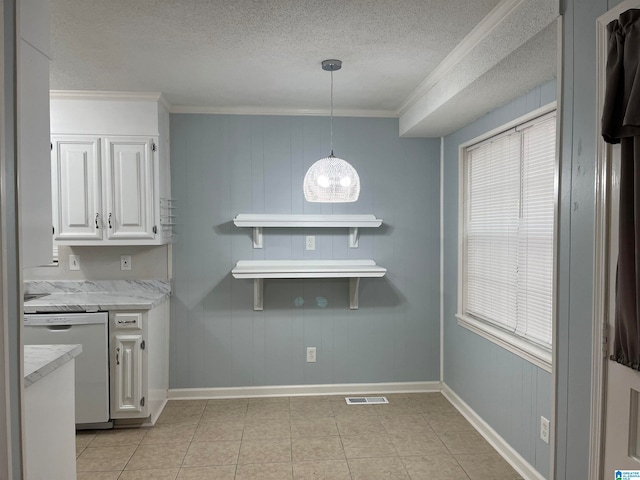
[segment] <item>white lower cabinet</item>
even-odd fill
[[[168,388],[168,300],[161,304],[148,311],[112,311],[109,315],[110,345],[110,364],[111,418],[115,420],[122,419],[149,419],[154,424],[166,401]]]
[[[124,415],[124,417],[136,416],[147,417],[146,401],[142,386],[146,383],[144,377],[148,368],[143,368],[146,358],[144,354],[145,342],[141,334],[128,335],[124,334],[116,334],[114,338],[115,368],[111,373],[115,380],[112,395],[113,401],[111,409],[113,418],[119,415]]]

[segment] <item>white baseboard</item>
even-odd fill
[[[527,480],[546,480],[544,476],[539,472],[523,457],[512,447],[487,423],[468,405],[447,385],[443,382],[442,387],[442,393],[459,411],[471,424],[521,476]]]
[[[202,388],[168,389],[168,399],[192,399],[205,398],[210,399],[223,398],[266,397],[290,396],[337,395],[362,394],[405,393],[432,392],[441,392],[441,382],[437,381],[425,382],[374,383],[368,384],[337,384],[315,385],[269,386],[241,387],[215,388]]]

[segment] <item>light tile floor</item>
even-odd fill
[[[343,396],[301,397],[169,401],[154,427],[80,432],[76,435],[78,480],[152,480],[215,479],[223,480],[278,479],[375,480],[379,479],[444,480],[513,480],[521,478],[473,428],[440,393],[389,394],[389,405],[347,405]]]

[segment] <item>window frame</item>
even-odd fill
[[[459,146],[458,185],[458,278],[457,309],[456,316],[458,325],[482,337],[541,368],[550,373],[552,372],[552,362],[555,339],[557,283],[558,204],[559,186],[559,138],[560,134],[559,115],[556,102],[552,102],[512,121],[472,139]],[[551,302],[552,308],[551,329],[552,333],[551,348],[548,349],[517,334],[485,321],[466,315],[464,309],[464,299],[466,290],[464,237],[465,227],[465,212],[464,208],[466,160],[467,149],[510,133],[552,115],[556,115],[556,124],[554,192],[552,297]]]

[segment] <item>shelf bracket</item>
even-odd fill
[[[359,289],[360,277],[355,277],[353,278],[349,278],[349,289],[350,305],[350,309],[355,310],[359,308]]]
[[[358,248],[359,244],[359,231],[358,227],[349,227],[349,248]]]
[[[264,248],[263,247],[263,227],[257,226],[253,228],[253,248],[258,249]]]
[[[254,278],[254,311],[263,311],[263,278]]]

